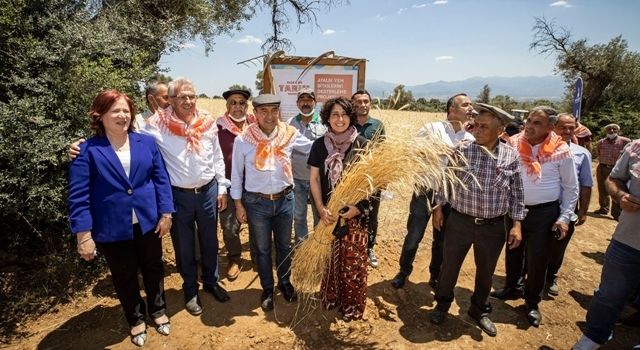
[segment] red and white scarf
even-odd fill
[[[293,179],[290,155],[286,150],[287,146],[294,142],[297,134],[296,128],[279,121],[271,137],[267,137],[259,127],[258,123],[253,123],[248,126],[242,134],[243,139],[249,143],[256,146],[255,165],[257,170],[262,171],[276,171],[275,163],[277,161],[280,163],[284,170],[285,175],[290,182],[293,183]]]
[[[152,125],[160,129],[163,134],[170,134],[186,138],[187,142],[187,151],[199,154],[201,146],[200,139],[205,132],[217,133],[217,128],[212,128],[215,122],[209,113],[203,110],[197,109],[190,125],[178,118],[172,106],[162,109],[158,109],[156,113],[158,117],[149,118],[148,121]]]
[[[521,162],[526,167],[528,175],[535,176],[538,180],[541,176],[542,168],[542,164],[552,161],[556,161],[571,157],[571,153],[569,147],[565,141],[559,136],[552,131],[547,136],[540,146],[536,157],[532,157],[533,151],[533,147],[524,136],[524,131],[511,137],[510,141],[511,145],[519,151]]]
[[[229,113],[227,112],[222,116],[217,119],[216,123],[236,136],[240,134],[249,124],[253,124],[256,120],[255,116],[252,114],[247,114],[246,119],[241,130],[230,117]]]

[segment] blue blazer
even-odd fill
[[[68,199],[71,231],[75,234],[85,231],[91,231],[95,242],[113,242],[133,239],[132,209],[134,209],[143,234],[155,229],[162,213],[174,213],[174,207],[170,182],[162,157],[153,138],[149,136],[136,133],[129,133],[129,139],[131,158],[131,170],[128,178],[119,159],[106,137],[95,136],[81,144],[79,157],[72,161],[69,172],[69,190]]]

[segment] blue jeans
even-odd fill
[[[400,266],[400,273],[408,277],[412,273],[413,267],[413,263],[420,243],[423,238],[429,220],[431,215],[431,211],[428,206],[432,193],[430,190],[428,193],[413,194],[410,204],[409,216],[407,220],[407,234],[404,241],[399,262]],[[431,249],[431,261],[429,267],[431,278],[438,280],[443,260],[444,232],[444,223],[441,230],[433,230],[433,239]],[[450,212],[450,204],[443,205],[443,218],[445,222]]]
[[[171,235],[176,257],[177,268],[183,280],[183,291],[186,302],[197,294],[198,288],[197,275],[198,271],[195,250],[195,222],[197,222],[203,285],[217,286],[219,276],[218,271],[217,209],[217,202],[218,186],[214,179],[208,190],[196,194],[172,189],[176,211],[174,215],[171,230]]]
[[[598,344],[603,344],[609,339],[616,321],[627,302],[640,287],[640,251],[617,241],[613,239],[607,249],[599,287],[590,304],[586,317],[586,327],[584,335]]]
[[[294,179],[294,195],[295,199],[294,222],[295,240],[297,244],[307,238],[308,234],[307,214],[308,210],[308,200],[310,197],[310,189],[309,180]],[[314,227],[318,224],[319,216],[314,204],[312,200],[311,206],[314,223],[313,222]]]
[[[246,191],[243,195],[243,200],[247,215],[249,228],[250,244],[257,267],[261,285],[264,290],[272,290],[274,286],[272,268],[273,264],[271,251],[272,243],[272,236],[276,252],[276,266],[279,285],[282,286],[290,284],[289,280],[291,261],[291,239],[294,203],[294,195],[292,191],[278,200],[270,200]]]

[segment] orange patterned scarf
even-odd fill
[[[194,117],[190,125],[179,119],[176,115],[172,106],[166,108],[157,110],[158,119],[150,118],[150,122],[160,129],[164,133],[169,133],[178,136],[185,137],[187,141],[187,151],[193,152],[199,154],[201,146],[200,141],[202,134],[210,130],[217,133],[217,128],[211,128],[215,121],[207,111],[197,109]]]
[[[257,123],[253,123],[248,126],[242,134],[244,140],[256,146],[255,166],[258,171],[275,171],[275,162],[277,160],[281,164],[288,179],[293,183],[293,179],[290,155],[286,152],[286,147],[294,141],[297,135],[296,129],[282,122],[278,122],[276,128],[271,137],[267,137],[259,127]]]
[[[532,157],[533,147],[524,136],[524,130],[520,133],[515,135],[510,139],[511,143],[519,152],[521,158],[521,162],[526,166],[528,175],[534,175],[538,180],[541,176],[542,167],[541,164],[550,161],[563,159],[571,156],[571,155],[568,145],[563,141],[561,137],[551,131],[540,146],[538,153],[535,159]]]
[[[217,124],[221,126],[230,132],[234,135],[238,135],[250,124],[254,123],[257,120],[253,114],[247,114],[246,119],[243,125],[243,129],[238,128],[231,118],[229,116],[228,112],[222,116],[217,119]]]

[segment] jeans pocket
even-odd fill
[[[291,191],[285,195],[285,199],[289,201],[290,201],[294,200],[295,196],[294,195],[294,191]]]
[[[246,204],[255,204],[259,203],[262,199],[260,196],[247,192],[246,191],[243,195],[243,202]]]

